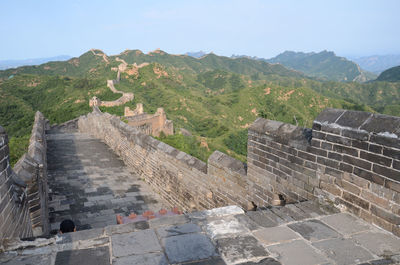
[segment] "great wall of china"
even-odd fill
[[[110,107],[119,106],[129,102],[133,100],[134,98],[134,94],[132,93],[126,93],[122,91],[117,90],[114,85],[120,82],[120,76],[121,72],[125,71],[127,64],[124,60],[117,58],[117,61],[121,61],[121,64],[116,68],[112,68],[112,70],[117,71],[117,78],[114,80],[107,80],[107,87],[114,93],[121,94],[121,97],[116,100],[112,101],[102,101],[98,98],[95,95],[89,102],[89,106],[93,107],[94,106],[101,106]],[[103,55],[97,54],[93,51],[95,50],[90,50],[93,54],[98,56],[102,56],[104,61],[108,64],[109,62],[105,53],[101,54]]]
[[[206,260],[204,264],[239,264],[239,261],[264,262],[251,264],[277,264],[288,259],[293,261],[285,264],[319,264],[324,261],[346,260],[345,264],[355,264],[360,260],[389,264],[400,262],[400,140],[400,117],[336,109],[326,109],[314,120],[312,129],[301,128],[290,124],[259,118],[249,127],[247,165],[219,151],[214,152],[206,163],[153,138],[150,134],[173,131],[162,108],[153,115],[144,114],[142,105],[138,104],[135,111],[125,107],[125,118],[132,118],[126,123],[116,116],[101,112],[97,106],[93,106],[93,112],[52,128],[40,112],[36,113],[28,150],[12,169],[9,162],[8,136],[0,126],[0,261],[6,264],[31,264],[22,261],[47,260],[42,264],[74,264],[58,262],[67,252],[82,256],[78,259],[101,256],[105,259],[100,264],[121,264],[125,257],[117,251],[133,251],[126,262],[132,258],[143,264],[175,264],[185,261]],[[79,229],[75,236],[49,236],[57,231],[60,220],[73,218]],[[135,246],[130,244],[130,235],[163,246],[155,250],[141,249],[137,255]],[[169,242],[162,231],[172,225],[182,232],[178,241]],[[313,242],[313,237],[329,241],[328,250],[351,251],[344,256],[324,250],[324,246]],[[31,241],[20,240],[39,236],[51,238]],[[303,261],[299,263],[296,253],[301,250]],[[283,238],[272,242],[271,233]],[[178,210],[164,210],[173,207],[186,213],[182,216]],[[334,241],[338,236],[343,237],[338,245]],[[150,235],[157,230],[158,240]],[[130,224],[116,225],[124,220]],[[290,244],[284,238],[290,234]],[[245,252],[246,247],[257,252]]]
[[[139,102],[136,109],[132,111],[129,107],[125,107],[124,114],[125,119],[128,121],[128,124],[147,134],[155,136],[159,136],[162,131],[166,136],[174,134],[173,125],[172,121],[167,120],[165,112],[163,108],[158,108],[155,114],[148,114],[143,111],[143,105]],[[114,80],[107,80],[107,87],[114,93],[122,94],[122,96],[116,100],[112,101],[102,101],[95,96],[89,100],[89,107],[99,107],[97,106],[111,107],[123,105],[133,100],[134,98],[134,93],[127,93],[117,90],[114,85],[120,83],[121,73],[126,71],[128,64],[124,60],[117,57],[116,60],[122,63],[118,66],[110,69],[117,72],[117,78]],[[136,71],[140,68],[149,64],[147,63],[143,63],[139,65],[135,64],[131,65]],[[97,54],[92,50],[93,55],[102,56],[105,63],[109,63],[107,57],[103,52],[103,55]]]

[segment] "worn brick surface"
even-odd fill
[[[58,224],[65,219],[71,219],[77,224],[77,230],[104,227],[108,225],[116,224],[116,214],[127,215],[131,213],[141,214],[147,210],[157,211],[168,206],[146,183],[140,180],[139,176],[129,171],[125,164],[103,143],[89,135],[77,133],[63,133],[55,132],[48,135],[48,159],[49,165],[48,169],[50,193],[50,220],[56,230]]]

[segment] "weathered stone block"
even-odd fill
[[[348,192],[344,191],[342,195],[342,198],[350,203],[354,204],[366,210],[368,210],[370,205],[371,204],[367,201],[363,200],[363,199]]]
[[[369,145],[368,151],[371,152],[375,153],[376,154],[382,154],[383,150],[383,147],[379,145],[373,144],[372,143],[370,144]]]
[[[343,157],[342,154],[334,152],[329,152],[328,155],[328,159],[332,159],[338,161],[342,161]]]
[[[337,231],[343,235],[348,236],[352,234],[359,233],[359,232],[368,231],[372,229],[372,226],[351,215],[347,213],[340,213],[336,214],[327,216],[321,218],[321,221],[332,227]]]
[[[332,238],[336,238],[340,235],[334,230],[330,228],[318,220],[308,220],[310,221],[298,222],[300,223],[289,224],[288,227],[298,233],[306,239],[313,242],[314,241],[318,241],[324,239]]]
[[[350,138],[346,138],[341,136],[331,135],[333,134],[329,134],[326,136],[326,140],[329,142],[336,143],[349,146],[351,144],[351,140]]]
[[[73,250],[69,250],[58,252],[56,258],[55,265],[61,265],[80,264],[84,261],[85,264],[90,265],[105,265],[110,263],[110,259],[109,254],[110,252],[108,247],[100,247],[96,248],[85,249]]]
[[[354,130],[343,129],[342,132],[342,136],[344,136],[352,139],[356,139],[362,141],[368,141],[369,137],[369,135],[366,131]]]
[[[299,265],[322,264],[328,264],[328,259],[319,253],[312,247],[301,240],[296,240],[286,243],[273,245],[266,248],[271,252],[272,255],[279,257],[278,260],[279,261],[286,265]]]
[[[373,257],[368,251],[361,247],[357,245],[350,239],[334,238],[336,239],[331,239],[319,242],[313,243],[313,246],[325,253],[327,256],[333,260],[335,260],[336,264],[358,264],[361,262],[367,261],[373,259]]]
[[[385,182],[385,187],[398,193],[400,193],[400,183],[396,182],[386,179]]]
[[[373,172],[374,172],[386,177],[387,178],[400,182],[400,171],[389,168],[382,166],[380,166],[376,164],[374,164],[373,167]]]
[[[394,236],[384,232],[378,231],[368,231],[351,236],[356,242],[368,250],[376,255],[381,256],[389,256],[394,255],[400,253],[400,239]]]
[[[390,167],[392,163],[392,159],[382,156],[367,152],[361,151],[360,154],[360,158],[370,161],[374,163],[389,167]]]
[[[223,258],[230,264],[235,264],[240,263],[259,258],[267,257],[269,254],[264,248],[254,237],[250,236],[236,236],[238,237],[225,238],[217,240],[217,246]]]
[[[128,256],[136,254],[143,254],[153,252],[161,252],[162,250],[155,233],[153,230],[142,230],[144,231],[139,231],[131,233],[112,235],[112,248],[114,257],[119,257]]]
[[[370,142],[377,143],[375,144],[383,145],[387,147],[391,147],[395,148],[400,149],[400,142],[398,138],[390,137],[385,136],[387,135],[371,135],[370,140]]]
[[[352,139],[351,142],[351,146],[359,149],[368,150],[369,146],[369,143],[367,142],[356,140]]]
[[[284,226],[281,227],[263,228],[263,229],[256,231],[253,233],[256,238],[262,243],[265,245],[268,245],[282,243],[291,241],[300,237],[292,230]]]
[[[167,260],[163,253],[151,253],[147,254],[137,255],[123,257],[115,259],[114,260],[112,264],[117,265],[129,265],[133,264],[148,265],[168,265],[168,264]]]
[[[343,157],[343,161],[347,163],[364,169],[371,170],[372,165],[373,164],[367,161],[356,158],[351,156],[345,155]]]
[[[162,243],[168,258],[171,263],[179,263],[184,262],[195,261],[217,256],[216,250],[210,240],[203,234],[199,234],[187,234],[169,237],[162,239]]]
[[[366,170],[355,167],[354,168],[353,173],[358,176],[362,178],[380,185],[383,185],[384,183],[384,178],[370,171],[366,171]]]
[[[387,147],[383,147],[383,155],[386,156],[391,157],[395,159],[400,160],[400,150],[398,150],[391,148]]]
[[[391,223],[391,224],[400,225],[400,216],[387,211],[381,208],[376,206],[373,204],[371,204],[371,213],[372,213],[385,220]]]

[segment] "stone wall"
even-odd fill
[[[0,186],[0,196],[1,200],[0,207],[0,238],[13,237],[27,237],[45,235],[49,233],[48,214],[48,198],[47,175],[46,148],[45,130],[46,122],[42,114],[37,111],[35,118],[29,143],[28,152],[21,157],[12,170],[9,164],[9,158],[8,137],[4,130],[0,128]]]
[[[13,172],[9,162],[9,156],[8,137],[4,129],[0,125],[0,239],[15,237],[29,237],[33,235],[32,228],[29,216],[29,209],[26,191],[26,184]],[[0,242],[0,247],[1,249],[2,242]]]
[[[320,114],[314,122],[313,130],[302,128],[288,124],[259,118],[249,127],[248,144],[248,166],[218,151],[214,152],[210,157],[207,164],[148,136],[121,121],[117,117],[101,112],[96,108],[93,113],[80,117],[78,125],[80,131],[89,133],[102,140],[107,144],[136,172],[169,202],[173,205],[189,211],[195,209],[208,209],[225,205],[236,204],[248,209],[254,206],[268,206],[283,198],[288,203],[309,200],[318,200],[335,205],[343,210],[348,211],[395,234],[400,236],[400,141],[400,118],[363,112],[327,109]]]
[[[0,220],[2,225],[0,231],[4,237],[27,237],[45,235],[49,234],[48,211],[48,197],[47,172],[45,128],[47,122],[41,113],[37,111],[35,118],[29,143],[28,152],[21,157],[12,170],[9,164],[9,153],[7,144],[6,143],[1,154],[9,167],[1,174],[5,174],[0,179],[0,183],[5,180],[2,184],[1,193]],[[2,142],[7,143],[7,135],[4,133],[4,141]]]
[[[177,206],[186,211],[209,209],[230,204],[238,204],[246,208],[247,204],[245,197],[241,197],[244,192],[246,184],[242,181],[240,176],[245,176],[244,164],[219,152],[214,153],[209,160],[208,166],[204,162],[155,139],[124,123],[118,117],[105,113],[101,113],[96,107],[93,113],[79,117],[78,127],[81,132],[89,133],[102,140],[122,158],[127,166],[137,173],[148,183],[167,201],[173,206]]]
[[[312,131],[279,122],[259,119],[249,128],[248,151],[248,178],[252,184],[249,191],[253,196],[254,202],[259,205],[267,205],[272,199],[273,194],[280,193],[289,201],[298,201],[318,198],[333,203],[344,210],[349,211],[362,218],[400,236],[400,118],[363,112],[339,110],[335,109],[325,109],[314,122]]]
[[[143,132],[158,137],[162,131],[166,135],[173,135],[173,123],[171,120],[167,120],[165,112],[163,108],[158,108],[155,114],[150,114],[144,113],[138,114],[131,116],[124,116],[128,121],[128,125],[136,127]],[[138,104],[137,108],[135,111],[143,107]]]

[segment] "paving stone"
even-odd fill
[[[226,265],[225,261],[221,258],[219,257],[212,257],[212,258],[200,261],[190,262],[184,264],[187,265],[185,264],[195,265]]]
[[[281,265],[281,263],[276,260],[272,258],[265,258],[258,262],[254,262],[250,261],[250,262],[241,263],[238,265]]]
[[[129,265],[133,264],[148,265],[168,265],[166,258],[163,253],[148,253],[150,254],[145,254],[139,255],[129,256],[118,258],[113,261],[113,265]]]
[[[162,244],[165,249],[165,252],[168,258],[171,263],[177,263],[182,262],[195,261],[209,258],[213,256],[217,256],[215,248],[209,239],[203,234],[195,233],[197,234],[187,234],[175,236],[168,237],[162,239]]]
[[[354,235],[350,238],[352,238],[359,244],[367,249],[371,252],[379,256],[388,256],[400,254],[400,238],[396,237],[391,234],[381,231],[369,231],[367,232],[363,232],[359,234]]]
[[[267,248],[271,253],[272,256],[276,257],[279,262],[286,265],[307,265],[324,264],[329,262],[325,257],[318,253],[308,244],[302,240],[296,240],[291,242],[275,245],[268,246]]]
[[[144,254],[152,252],[158,252],[163,251],[159,243],[154,230],[142,230],[144,231],[139,231],[131,233],[113,235],[111,240],[112,242],[112,252],[114,257],[120,257],[133,255],[140,254]]]
[[[252,236],[246,235],[248,236],[241,236],[226,238],[222,238],[217,240],[217,247],[223,259],[229,264],[236,264],[241,262],[245,262],[257,259],[261,259],[267,257],[269,254],[264,248],[257,240],[257,239]]]
[[[292,222],[296,220],[290,216],[286,210],[285,212],[286,208],[284,207],[273,207],[269,210],[281,218],[286,222]]]
[[[226,216],[230,215],[243,214],[244,212],[241,208],[235,205],[231,205],[233,206],[228,206],[202,211],[196,212],[189,214],[189,218],[194,219],[204,219],[212,217],[219,217]]]
[[[283,226],[279,227],[264,228],[253,232],[254,236],[262,243],[266,245],[274,244],[278,243],[282,243],[294,240],[294,239],[298,239],[301,237],[300,236],[287,227]]]
[[[207,233],[210,237],[210,238],[215,239],[224,237],[228,237],[235,234],[240,234],[247,233],[250,231],[235,218],[232,216],[228,216],[226,217],[215,220],[207,222],[204,224],[204,228]]]
[[[140,221],[138,222],[137,222],[125,224],[114,225],[108,226],[105,229],[105,233],[106,235],[119,234],[132,232],[140,230],[144,230],[149,228],[149,225],[147,221]]]
[[[0,261],[2,265],[45,265],[54,264],[55,257],[54,259],[55,254],[45,254],[47,255],[43,255],[23,256],[15,256],[9,258],[11,259],[4,259],[4,260],[0,258]]]
[[[58,235],[57,244],[62,244],[80,241],[83,240],[88,240],[103,237],[105,237],[103,228],[98,228],[96,229],[92,229],[88,230],[80,231]]]
[[[296,207],[303,211],[307,214],[312,218],[318,217],[322,215],[325,215],[325,213],[319,209],[319,205],[318,207],[315,203],[308,201],[304,201],[306,202],[301,202],[296,204]]]
[[[335,239],[331,239],[318,242],[311,244],[315,247],[319,249],[325,253],[331,259],[335,260],[336,264],[340,265],[355,264],[373,259],[373,255],[365,249],[361,247],[356,245],[352,240],[348,239],[337,238]]]
[[[265,210],[261,211],[264,215],[274,222],[278,224],[278,225],[286,223],[286,221],[279,216],[272,212],[273,211],[268,210]]]
[[[175,226],[161,227],[157,229],[157,234],[162,238],[166,237],[179,235],[184,234],[201,232],[201,231],[200,227],[195,224],[191,223],[186,223],[188,224],[177,225]]]
[[[255,230],[262,228],[248,216],[245,214],[239,214],[234,216],[237,220],[247,228],[252,231]]]
[[[296,206],[296,204],[287,204],[289,205],[284,206],[288,208],[293,212],[294,212],[298,214],[298,219],[300,220],[308,218],[311,218],[311,215],[308,213],[307,213],[301,209]]]
[[[173,225],[182,224],[189,222],[189,218],[185,215],[181,214],[183,215],[166,216],[149,220],[149,224],[151,228],[156,228],[156,227]]]
[[[335,230],[344,235],[348,235],[364,231],[370,230],[374,227],[355,217],[347,213],[339,213],[334,215],[324,216],[323,218],[319,219],[326,224],[334,228]]]
[[[324,239],[341,237],[340,236],[337,232],[318,220],[310,220],[306,221],[296,223],[290,224],[289,223],[288,227],[301,235],[306,239],[312,241],[312,242]]]
[[[62,251],[57,253],[56,258],[55,265],[72,265],[81,264],[84,262],[85,265],[108,265],[110,262],[109,251],[109,247],[100,247],[96,248],[84,249]]]
[[[278,222],[271,219],[266,215],[264,211],[250,211],[245,214],[258,225],[264,227],[273,227],[278,225]]]

